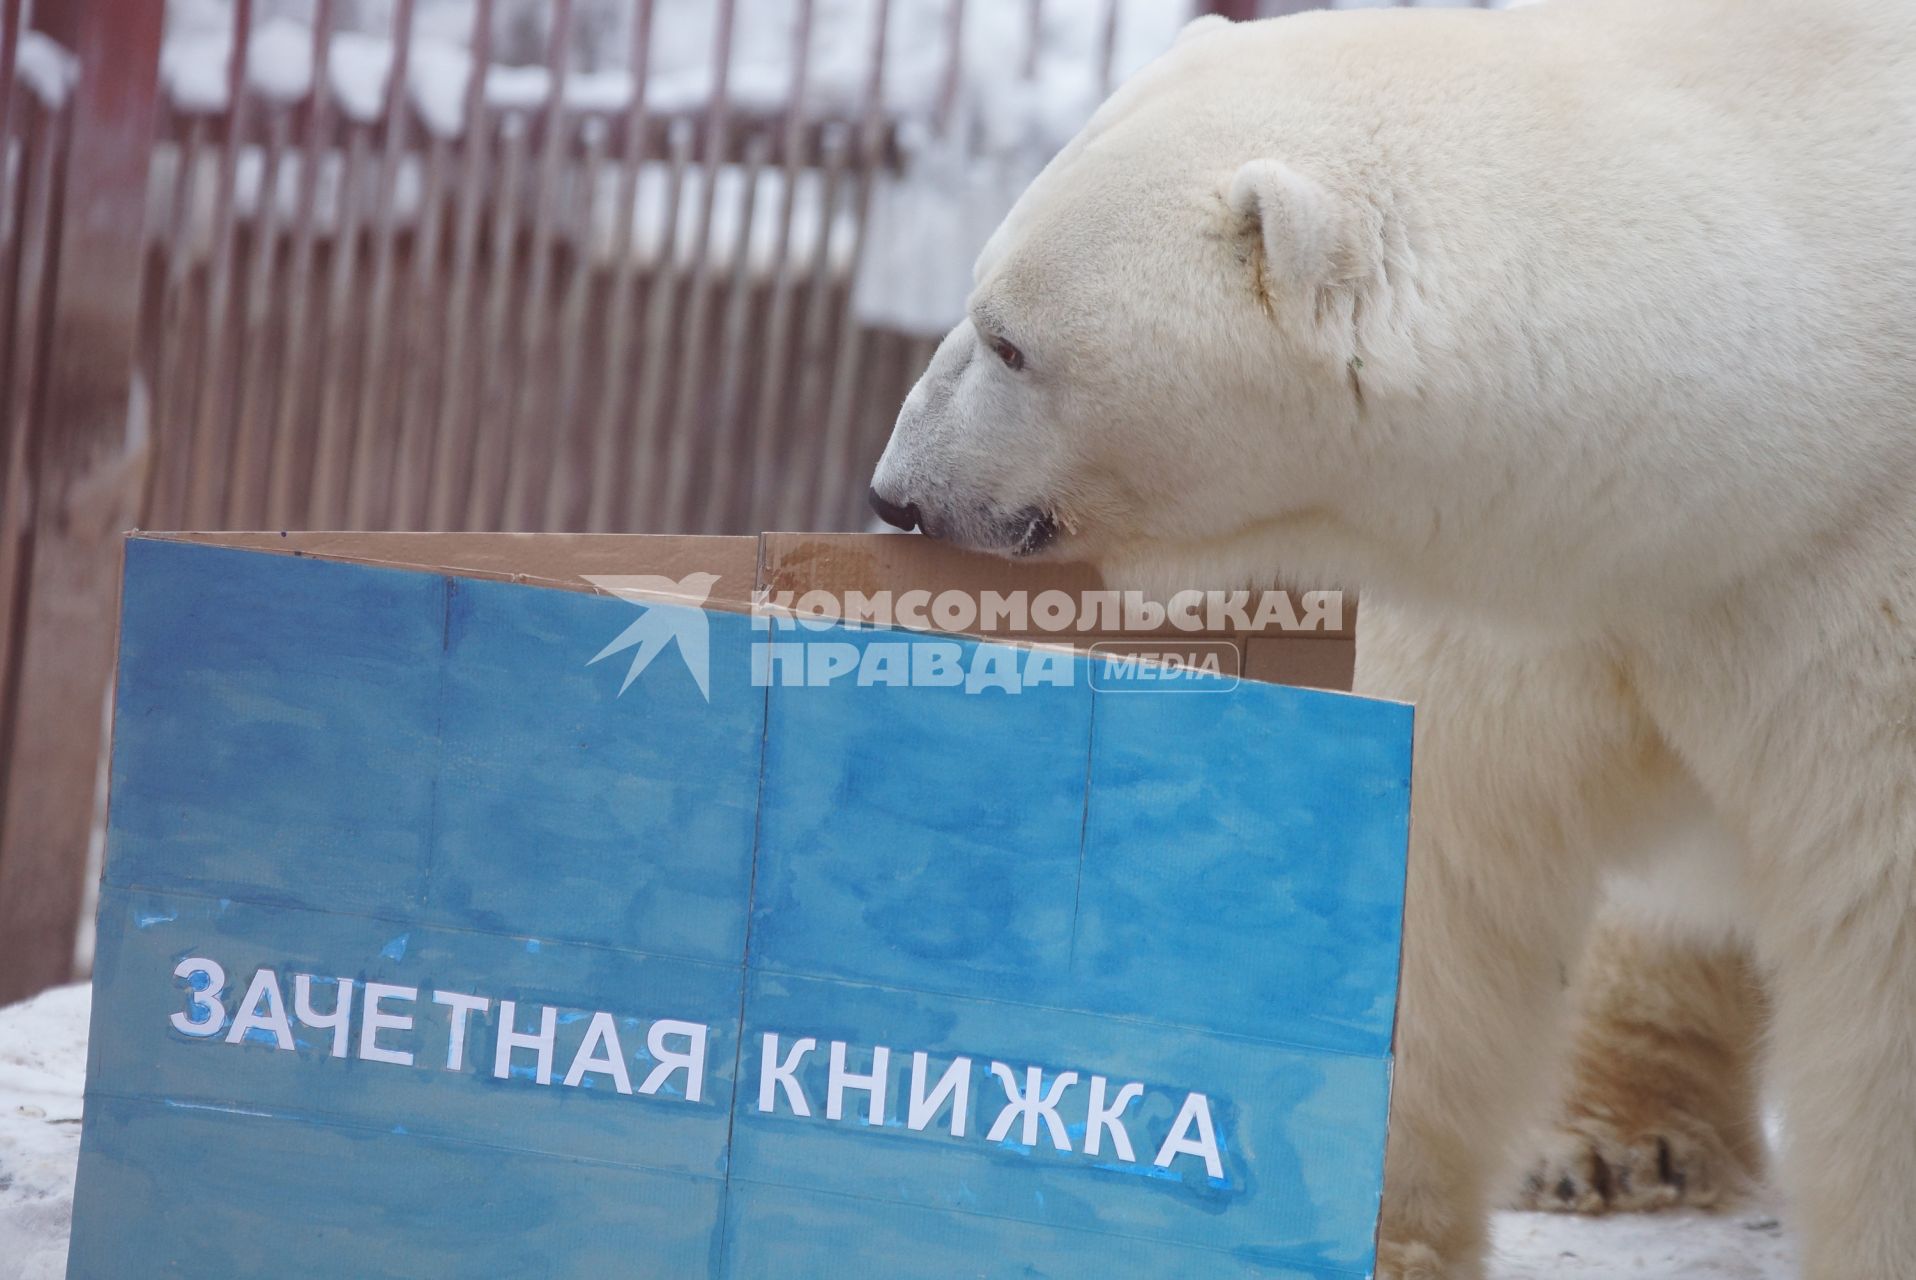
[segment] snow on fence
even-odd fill
[[[624,66],[579,73],[573,66],[575,20],[599,8],[555,0],[545,9],[543,66],[492,66],[502,5],[472,0],[465,43],[415,37],[418,26],[444,28],[445,0],[393,0],[386,31],[339,31],[340,0],[317,0],[307,27],[280,15],[255,28],[255,3],[233,0],[229,27],[170,39],[162,66],[165,97],[149,195],[141,351],[157,424],[147,523],[165,527],[269,526],[745,532],[763,527],[853,528],[864,522],[861,478],[948,313],[926,321],[873,224],[923,257],[924,227],[950,191],[935,180],[956,132],[990,130],[980,112],[1023,90],[1012,142],[968,136],[957,144],[973,162],[1031,150],[1025,178],[1109,88],[1121,52],[1139,62],[1168,40],[1183,6],[1153,5],[1150,19],[1126,24],[1120,1],[972,0],[784,0],[780,3],[640,3],[627,11]],[[965,269],[975,244],[950,246]]]
[[[309,93],[290,100],[257,93],[236,56],[219,106],[171,97],[156,155],[142,348],[154,394],[160,446],[148,510],[154,525],[535,529],[739,530],[760,523],[846,525],[851,508],[822,501],[829,467],[848,468],[875,428],[871,406],[900,391],[901,351],[855,330],[846,314],[847,266],[836,205],[860,206],[889,141],[880,104],[849,120],[730,111],[723,72],[734,14],[722,6],[713,96],[697,110],[659,111],[641,90],[624,107],[579,105],[567,90],[568,2],[555,0],[544,91],[504,104],[472,75],[456,132],[432,128],[412,95],[384,87],[375,119],[349,109],[327,60],[342,51],[326,35],[334,5],[322,0],[309,44]],[[766,221],[753,204],[766,194],[781,201],[776,245],[765,271],[733,270],[741,231]],[[408,84],[411,4],[400,0],[386,85]],[[493,5],[478,0],[471,66],[486,66]],[[631,61],[644,68],[652,14],[644,5]],[[823,174],[804,224],[791,198]],[[240,0],[232,49],[255,47]]]

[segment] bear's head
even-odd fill
[[[1131,579],[1204,572],[1235,579],[1270,570],[1259,546],[1285,524],[1337,519],[1332,485],[1361,470],[1352,452],[1364,447],[1363,307],[1384,264],[1384,221],[1361,193],[1360,155],[1328,149],[1276,158],[1257,145],[1271,131],[1265,113],[1293,109],[1294,94],[1273,95],[1255,60],[1207,46],[1242,39],[1244,29],[1200,19],[1168,53],[1122,88],[1029,187],[977,259],[967,317],[947,335],[905,403],[872,482],[872,505],[890,522],[968,547],[1011,556],[1090,560]]]
[[[1115,94],[1028,188],[978,258],[968,315],[945,339],[903,407],[872,482],[873,506],[891,522],[993,554],[1091,561],[1111,585],[1159,591],[1267,586],[1275,576],[1482,612],[1611,626],[1680,609],[1793,564],[1916,474],[1900,318],[1909,314],[1878,236],[1806,230],[1844,225],[1822,188],[1739,143],[1744,124],[1665,119],[1681,76],[1606,44],[1603,7],[1543,4],[1510,12],[1421,8],[1302,14],[1256,23],[1201,22]]]

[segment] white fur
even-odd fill
[[[1916,631],[1916,7],[1899,0],[1564,0],[1511,12],[1383,11],[1198,28],[1115,96],[1029,190],[979,260],[972,318],[951,333],[905,407],[873,483],[890,500],[918,505],[930,533],[1009,553],[1030,510],[1053,512],[1065,533],[1045,555],[1092,559],[1125,584],[1189,588],[1331,578],[1365,592],[1361,685],[1420,702],[1414,863],[1383,1275],[1476,1276],[1489,1183],[1550,1026],[1559,965],[1573,955],[1600,878],[1658,822],[1707,805],[1736,843],[1733,913],[1774,975],[1774,1068],[1790,1117],[1789,1177],[1813,1280],[1906,1280],[1916,1272]],[[1020,346],[1024,370],[999,363],[980,331]]]

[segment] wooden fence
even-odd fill
[[[120,535],[125,528],[386,528],[744,532],[767,528],[848,529],[864,524],[862,482],[931,340],[859,324],[851,300],[877,180],[897,164],[896,121],[882,100],[887,0],[878,0],[858,100],[818,103],[807,93],[815,3],[793,0],[791,90],[774,109],[735,103],[727,90],[737,6],[715,4],[712,91],[692,109],[654,110],[646,90],[655,4],[635,0],[629,102],[581,107],[566,95],[572,0],[551,0],[543,98],[499,108],[471,74],[458,130],[433,129],[406,92],[414,0],[397,0],[383,107],[370,119],[335,100],[328,66],[343,0],[315,0],[305,92],[291,98],[263,94],[247,72],[255,5],[233,0],[230,54],[217,104],[175,100],[160,73],[164,8],[152,0],[0,0],[0,447],[0,601],[0,1004],[68,978],[102,817],[104,720],[111,676]],[[74,79],[64,94],[29,92],[14,76],[24,33],[35,28],[69,52]],[[473,67],[489,68],[496,4],[474,0]],[[956,76],[964,0],[951,0],[949,76]]]
[[[162,108],[145,251],[141,354],[159,428],[145,516],[154,527],[306,527],[736,532],[765,527],[853,528],[864,520],[857,476],[879,446],[927,345],[858,324],[849,300],[875,181],[895,156],[880,93],[881,21],[863,107],[838,117],[808,113],[803,89],[811,4],[799,3],[792,100],[777,112],[738,110],[725,97],[733,8],[720,5],[713,96],[694,111],[654,112],[644,94],[650,5],[633,28],[639,88],[622,111],[573,109],[565,99],[570,2],[554,0],[544,102],[502,111],[473,76],[457,137],[429,129],[406,96],[410,0],[400,0],[385,109],[376,121],[355,120],[330,99],[326,64],[329,0],[319,0],[308,98],[260,100],[235,57],[222,113]],[[493,5],[477,0],[476,50],[485,62]],[[239,2],[235,49],[245,45],[249,5]],[[779,208],[757,207],[765,190],[784,194]]]

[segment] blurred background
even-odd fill
[[[963,305],[975,253],[1020,190],[1112,88],[1202,11],[1248,20],[1312,6],[1280,0],[111,0],[0,0],[0,1005],[67,979],[88,960],[82,920],[99,852],[120,539],[127,527],[713,532],[864,527],[863,484],[904,394]]]

